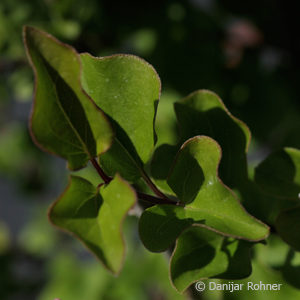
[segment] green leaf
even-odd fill
[[[101,186],[99,190],[85,179],[71,175],[71,181],[65,192],[51,208],[49,214],[49,218],[53,224],[72,233],[84,243],[88,249],[92,251],[103,263],[109,270],[116,274],[119,273],[123,263],[125,248],[122,235],[122,226],[123,220],[130,208],[135,204],[136,198],[135,194],[131,187],[118,175],[107,185]]]
[[[272,234],[268,239],[267,244],[260,248],[256,249],[255,258],[274,270],[280,271],[284,279],[291,285],[299,289],[300,289],[300,252],[296,252],[285,243],[283,243],[281,238],[276,234]]]
[[[186,206],[164,205],[155,205],[145,210],[140,219],[139,227],[141,239],[146,247],[151,251],[155,252],[164,251],[172,245],[181,232],[194,224],[201,226],[231,237],[253,241],[258,241],[266,238],[269,232],[269,228],[264,224],[247,213],[241,205],[233,192],[226,186],[222,183],[217,174],[218,167],[221,156],[221,149],[217,143],[211,138],[204,136],[192,138],[185,143],[177,155],[173,168],[169,176],[168,183],[179,199]]]
[[[293,249],[289,248],[289,250],[286,255],[284,264],[282,266],[275,268],[279,270],[280,270],[282,274],[284,279],[291,285],[299,289],[300,289],[300,254],[299,252],[295,252]]]
[[[289,199],[292,200],[298,200],[299,195],[300,191],[300,150],[292,148],[285,148],[271,154],[262,162],[258,166],[255,171],[255,182],[259,185],[263,192],[276,197]]]
[[[67,45],[63,44],[48,34],[31,27],[24,27],[24,41],[27,54],[35,73],[35,97],[30,127],[33,138],[41,148],[67,159],[70,169],[77,169],[85,166],[88,160],[103,153],[109,148],[112,138],[112,130],[106,118],[82,89],[80,82],[81,63],[78,55],[74,49]]]
[[[171,90],[166,90],[162,92],[162,93],[157,112],[155,123],[155,128],[157,135],[157,141],[156,148],[152,157],[150,168],[151,175],[154,182],[162,191],[169,194],[173,194],[166,181],[167,175],[173,160],[180,146],[174,144],[178,144],[177,123],[175,112],[173,108],[175,102],[179,100],[180,96],[175,92]]]
[[[247,277],[251,274],[251,270],[250,249],[253,244],[245,241],[240,241],[225,237],[203,228],[196,226],[192,226],[180,235],[177,241],[170,263],[170,276],[173,284],[178,291],[182,292],[188,288],[195,281],[213,277],[214,278],[239,279]]]
[[[300,207],[298,204],[298,206],[287,209],[282,211],[278,216],[275,222],[275,226],[276,230],[279,235],[284,241],[295,249],[295,250],[300,251]]]
[[[154,179],[155,180],[155,184],[161,188],[164,191],[169,194],[174,194],[170,187],[169,186],[166,181],[170,168],[178,150],[178,147],[176,146],[171,145],[167,144],[161,144],[155,151],[153,155],[153,157],[151,161],[151,175]]]
[[[191,94],[174,105],[181,133],[182,142],[192,137],[199,135],[206,135],[211,137],[219,143],[223,151],[223,155],[220,167],[220,177],[226,184],[232,188],[240,185],[248,176],[246,154],[250,141],[251,134],[246,124],[231,115],[220,98],[215,93],[204,90],[200,90]]]
[[[300,150],[292,148],[284,148],[271,154],[262,162],[258,166],[255,170],[255,181],[260,188],[262,192],[273,198],[272,207],[278,207],[275,222],[275,227],[280,237],[288,244],[298,251],[300,251],[300,208],[299,204],[300,192]]]
[[[87,54],[82,54],[81,58],[83,66],[82,80],[84,88],[87,92],[94,100],[97,105],[108,115],[113,125],[116,135],[115,141],[111,149],[100,158],[100,163],[111,176],[118,171],[127,180],[133,181],[141,176],[143,164],[148,161],[152,152],[155,142],[154,122],[158,102],[160,95],[160,80],[154,68],[143,60],[137,57],[130,55],[116,55],[108,57],[95,58]]]

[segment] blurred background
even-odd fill
[[[126,222],[126,236],[128,248],[125,266],[119,278],[113,277],[71,237],[52,228],[47,219],[47,208],[63,190],[67,182],[67,173],[64,161],[44,153],[34,146],[28,132],[28,124],[33,92],[33,74],[27,62],[22,42],[22,28],[24,24],[36,26],[54,35],[59,39],[74,46],[79,52],[89,52],[97,57],[118,53],[131,53],[142,57],[152,64],[160,75],[163,89],[157,116],[158,145],[165,143],[176,144],[176,127],[172,103],[196,89],[210,89],[219,95],[233,114],[247,123],[252,133],[252,141],[248,157],[251,171],[270,151],[286,146],[300,148],[300,92],[299,88],[300,70],[300,41],[295,33],[298,28],[299,14],[294,2],[280,0],[240,1],[229,0],[131,1],[87,0],[83,1],[61,0],[1,0],[0,5],[0,300],[52,300],[57,297],[63,300],[134,299],[238,299],[278,299],[284,295],[300,299],[299,287],[300,257],[296,255],[289,256],[290,250],[275,238],[270,240],[273,247],[257,245],[254,251],[254,271],[252,277],[267,282],[282,282],[284,287],[281,292],[249,293],[198,293],[192,289],[184,295],[177,294],[168,280],[167,254],[152,254],[145,250],[138,239],[136,218],[132,215]],[[287,259],[295,267],[291,270],[285,267]]]

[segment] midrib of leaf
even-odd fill
[[[84,152],[83,150],[83,153],[89,154],[88,155],[91,160],[93,157],[86,146],[80,135],[77,131],[76,129],[70,120],[68,116],[62,106],[59,100],[58,94],[57,91],[56,86],[50,74],[49,75],[55,87],[56,103],[57,101],[58,106],[61,110],[66,119],[72,130],[75,134],[78,139],[83,147],[81,148],[86,151]],[[74,90],[72,89],[74,92],[75,92]],[[77,97],[77,94],[75,93],[76,95]]]
[[[90,193],[86,193],[89,194],[90,194],[90,198],[88,198],[81,203],[77,208],[75,212],[75,216],[81,208],[89,201],[93,199],[95,196],[96,198],[96,194]]]
[[[115,135],[115,138],[116,142],[120,145],[129,158],[130,160],[136,167],[140,172],[142,177],[144,178],[148,176],[146,175],[144,169],[143,171],[143,167],[142,169],[139,164],[137,164],[136,160],[135,160],[127,149]]]
[[[85,153],[79,146],[68,141],[67,141],[59,136],[53,129],[50,123],[49,127],[52,133],[57,139],[62,141],[67,144],[71,145],[71,146],[80,150],[82,151],[79,152],[80,151],[76,152],[72,152],[71,154]]]
[[[217,214],[213,211],[212,210],[204,209],[201,208],[201,209],[189,206],[185,206],[183,209],[186,211],[190,211],[189,210],[198,212],[202,212],[206,213],[211,216],[222,220],[223,219],[229,220],[230,222],[234,222],[238,224],[244,224],[248,226],[246,227],[251,227],[254,225],[249,225],[247,221],[246,223],[245,221],[233,218],[231,218],[235,216],[222,215],[218,214]],[[248,217],[252,218],[249,214]],[[196,221],[199,222],[200,220]],[[200,224],[199,224],[200,226],[202,225]],[[206,226],[209,227],[211,226]]]

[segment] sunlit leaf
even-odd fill
[[[64,229],[72,233],[82,241],[86,246],[90,250],[99,258],[106,267],[114,273],[118,273],[122,266],[124,257],[125,247],[122,235],[122,223],[128,211],[134,204],[136,200],[135,193],[129,185],[117,175],[107,186],[103,185],[99,189],[86,180],[75,176],[71,176],[71,181],[65,192],[51,208],[49,215],[51,222],[60,228]]]
[[[85,166],[88,160],[104,152],[109,148],[112,138],[112,130],[106,118],[82,89],[80,82],[80,78],[81,66],[79,57],[75,50],[67,45],[63,44],[51,36],[39,30],[32,27],[24,27],[24,40],[28,56],[35,73],[35,96],[33,110],[30,125],[33,138],[39,146],[47,151],[54,153],[68,160],[70,169],[77,169]]]
[[[175,249],[170,262],[170,269],[171,279],[174,285],[179,292],[183,292],[187,287],[197,280],[200,280],[213,277],[215,278],[238,279],[248,277],[251,273],[250,249],[254,243],[227,238],[206,229],[197,226],[193,226],[188,229],[178,238]]]
[[[220,98],[213,92],[205,90],[200,90],[191,94],[174,105],[180,129],[181,137],[183,142],[189,138],[199,135],[206,135],[211,137],[218,142],[222,149],[223,153],[222,160],[220,166],[220,178],[231,188],[238,186],[248,177],[247,170],[246,152],[249,146],[251,134],[246,124],[231,115]]]
[[[154,121],[158,102],[160,95],[160,80],[154,68],[142,59],[131,55],[118,55],[97,58],[86,54],[82,54],[81,58],[83,66],[82,80],[84,88],[93,99],[98,106],[108,115],[113,125],[116,135],[115,141],[111,149],[105,154],[101,156],[100,163],[111,176],[118,171],[125,179],[132,181],[141,176],[142,168],[143,164],[149,160],[152,151],[155,143]]]
[[[219,164],[221,156],[221,150],[218,144],[211,138],[204,136],[191,138],[183,145],[176,158],[170,176],[169,174],[168,183],[179,199],[183,206],[167,205],[155,205],[145,210],[140,219],[139,229],[141,238],[145,246],[151,251],[157,252],[166,250],[173,244],[182,231],[194,224],[213,230],[227,236],[254,241],[258,241],[266,238],[269,232],[268,227],[247,213],[241,205],[233,192],[226,186],[222,183],[217,174]]]

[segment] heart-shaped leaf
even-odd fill
[[[236,240],[222,236],[199,226],[192,226],[182,233],[178,239],[170,263],[170,276],[173,284],[179,292],[182,292],[190,286],[195,281],[213,277],[214,278],[239,279],[247,277],[251,274],[250,248],[252,247],[253,243],[240,240]]]
[[[85,179],[71,175],[71,181],[65,192],[51,208],[49,213],[49,217],[52,223],[60,228],[67,230],[81,240],[102,262],[110,271],[117,274],[121,269],[124,257],[125,248],[122,235],[122,226],[123,220],[130,208],[135,204],[136,196],[132,188],[118,175],[107,185],[103,185],[98,189]]]
[[[205,136],[198,136],[187,141],[182,147],[178,153],[169,177],[168,182],[170,186],[184,206],[166,205],[156,205],[149,208],[144,211],[140,219],[139,227],[141,239],[146,247],[151,251],[155,252],[164,251],[172,245],[183,230],[194,224],[213,230],[227,236],[254,241],[258,241],[266,238],[269,232],[268,226],[262,223],[247,213],[241,205],[233,192],[226,186],[222,182],[219,178],[217,173],[221,155],[221,147],[212,139]]]
[[[223,155],[220,167],[220,177],[225,183],[232,188],[240,185],[248,178],[246,154],[250,142],[251,134],[246,124],[231,115],[220,98],[213,92],[205,90],[200,90],[191,94],[174,105],[181,133],[182,142],[192,137],[199,135],[206,135],[211,137],[219,143],[223,151]]]
[[[293,148],[285,148],[275,152],[270,155],[262,162],[258,166],[255,171],[255,182],[259,185],[263,192],[276,197],[284,198],[294,200],[298,200],[300,192],[300,150]]]
[[[82,80],[84,88],[97,104],[110,118],[116,134],[116,138],[112,147],[108,152],[101,156],[100,162],[106,171],[111,175],[118,171],[127,180],[133,181],[140,177],[143,173],[142,168],[143,164],[148,161],[155,143],[154,121],[161,88],[160,80],[154,68],[149,64],[143,60],[135,56],[129,55],[116,55],[108,57],[95,58],[87,54],[82,54],[81,58],[83,66]]]
[[[35,97],[32,115],[30,125],[32,135],[37,144],[42,148],[48,151],[56,154],[68,160],[70,169],[77,169],[85,166],[88,160],[104,152],[109,148],[112,138],[112,130],[106,118],[82,89],[80,82],[80,78],[81,66],[79,57],[75,50],[67,45],[63,44],[48,34],[31,27],[24,27],[24,41],[28,57],[31,63],[35,73]]]

